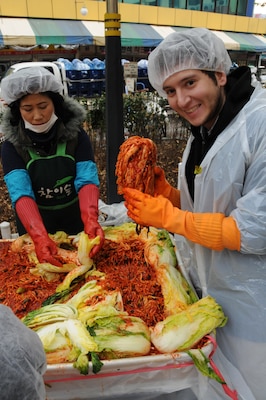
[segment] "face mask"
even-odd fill
[[[25,127],[25,128],[30,130],[36,133],[45,133],[49,131],[50,129],[54,124],[57,121],[58,117],[53,113],[49,121],[43,124],[39,125],[33,125],[28,122],[24,119]]]

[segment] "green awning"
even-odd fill
[[[162,37],[151,25],[132,23],[121,23],[121,45],[124,47],[155,47],[162,41]]]
[[[63,20],[54,20],[32,19],[27,19],[34,33],[36,40],[36,44],[93,44],[93,37],[92,35],[83,24],[81,21],[77,21],[71,20],[67,21]]]
[[[90,45],[94,44],[104,46],[105,40],[105,33],[104,22],[93,21],[62,20],[30,18],[0,18],[0,45],[32,46],[45,44],[62,45]],[[145,24],[129,23],[121,22],[121,45],[124,47],[155,47],[170,33],[176,31],[182,31],[191,28],[179,27],[161,26]],[[247,33],[218,31],[214,30],[213,32],[224,41],[225,47],[229,50],[235,50],[261,53],[266,51],[266,36]]]

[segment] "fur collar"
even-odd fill
[[[57,137],[59,139],[64,137],[64,140],[70,140],[74,138],[82,125],[86,117],[86,112],[81,104],[76,100],[70,97],[65,96],[64,99],[67,109],[73,113],[75,116],[64,125],[61,122]],[[13,126],[10,124],[11,112],[9,107],[4,112],[1,123],[2,131],[6,140],[10,141],[14,146],[20,146],[25,147],[30,146],[30,141],[28,136],[25,131],[22,127],[22,122],[17,126]]]

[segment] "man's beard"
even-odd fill
[[[223,107],[225,102],[225,95],[223,91],[220,91],[220,92],[219,96],[217,100],[215,109],[209,115],[202,125],[205,126],[207,125],[209,121],[215,121],[209,130],[209,131],[212,129],[216,122]]]

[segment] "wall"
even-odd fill
[[[204,12],[180,9],[119,3],[119,12],[121,15],[121,22],[132,22],[159,25],[194,27],[204,26],[210,29],[225,31],[229,31],[244,32],[256,34],[266,34],[266,19],[262,19],[240,16]],[[52,18],[53,19],[71,19],[103,21],[106,10],[106,1],[83,0],[53,0],[40,2],[35,0],[0,0],[0,15],[10,17]],[[85,16],[81,16],[80,9],[85,5],[89,13]]]

